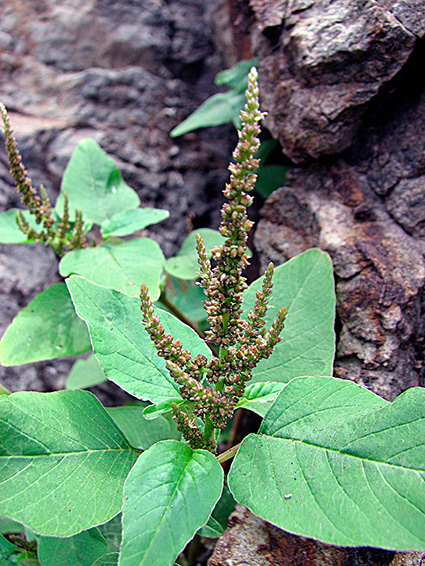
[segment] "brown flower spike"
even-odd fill
[[[3,123],[3,129],[6,141],[6,148],[11,174],[15,182],[16,190],[21,196],[21,202],[35,218],[36,222],[40,227],[39,231],[32,227],[21,211],[16,214],[16,221],[21,231],[31,240],[42,243],[46,246],[52,247],[56,254],[61,257],[68,251],[88,247],[84,233],[84,227],[81,211],[75,211],[76,217],[72,230],[69,221],[68,196],[64,193],[64,210],[63,215],[55,228],[56,218],[45,188],[41,185],[39,197],[25,168],[11,127],[7,111],[4,105],[0,103],[0,112]]]
[[[141,308],[145,327],[156,347],[158,354],[165,359],[170,374],[179,386],[184,403],[172,406],[173,417],[187,442],[194,448],[204,448],[214,452],[216,448],[215,431],[224,428],[238,401],[244,394],[246,384],[252,377],[252,371],[261,359],[268,358],[279,341],[286,316],[286,308],[281,308],[268,332],[265,328],[265,318],[273,284],[274,264],[269,264],[264,277],[262,290],[258,291],[255,306],[245,320],[241,318],[243,293],[247,288],[246,280],[241,273],[248,264],[247,254],[247,235],[254,224],[248,219],[246,209],[253,203],[253,198],[249,193],[254,189],[259,161],[253,157],[259,146],[260,122],[264,115],[259,110],[257,70],[253,67],[248,76],[245,107],[241,113],[242,127],[238,134],[239,140],[233,155],[235,162],[229,165],[230,179],[223,192],[228,201],[222,208],[222,220],[219,230],[225,240],[224,244],[212,250],[212,257],[216,265],[212,267],[201,236],[197,235],[197,250],[200,269],[200,284],[206,296],[204,303],[210,327],[206,334],[206,341],[217,347],[219,353],[208,360],[203,355],[192,358],[189,352],[183,348],[180,341],[167,334],[154,310],[145,285],[141,287]]]

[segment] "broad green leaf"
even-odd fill
[[[202,236],[207,253],[210,253],[213,248],[223,244],[225,240],[218,231],[205,228],[191,232],[182,245],[177,255],[167,260],[165,264],[165,268],[168,273],[173,276],[182,279],[197,279],[199,271],[198,256],[196,250],[196,236],[198,233]]]
[[[0,398],[0,513],[27,526],[36,533],[48,536],[67,537],[107,521],[120,511],[123,484],[135,459],[135,453],[100,403],[91,393],[84,391],[61,391],[52,393],[22,392]]]
[[[268,521],[292,533],[343,546],[369,546],[397,550],[425,550],[425,389],[415,388],[408,390],[390,404],[352,382],[331,378],[295,378],[282,392],[266,416],[258,433],[245,438],[231,468],[228,485],[237,500]]]
[[[17,212],[21,212],[29,223],[30,227],[40,230],[40,228],[37,224],[33,215],[31,215],[27,210],[12,209],[0,213],[0,243],[5,244],[18,244],[31,243],[33,240],[28,240],[26,235],[20,230],[16,221]]]
[[[168,399],[164,401],[155,404],[151,404],[146,407],[143,412],[144,416],[146,420],[150,420],[157,419],[161,415],[165,413],[170,412],[173,404],[180,404],[184,402],[182,398]]]
[[[242,60],[240,61],[230,68],[218,73],[215,78],[215,83],[218,85],[227,85],[232,89],[240,93],[244,93],[247,87],[248,75],[253,66],[258,66],[258,58],[253,58],[249,60]]]
[[[67,538],[45,537],[41,537],[38,547],[38,555],[41,566],[93,566],[97,560],[107,553],[107,545],[106,541],[97,528],[82,532],[72,537]]]
[[[169,213],[167,210],[150,208],[137,208],[117,213],[113,217],[102,222],[101,227],[101,231],[104,238],[112,236],[119,237],[130,235],[151,225],[156,224],[169,217]]]
[[[148,238],[141,238],[122,243],[115,246],[106,246],[73,251],[65,255],[61,261],[59,267],[62,276],[66,277],[72,274],[77,274],[100,285],[114,289],[133,297],[139,296],[141,283],[145,283],[148,287],[151,299],[154,301],[158,299],[160,294],[159,282],[165,261],[162,251],[156,242]]]
[[[125,295],[114,290],[101,287],[80,277],[73,276],[66,281],[78,315],[87,322],[92,340],[94,352],[109,379],[135,397],[157,403],[172,398],[181,397],[178,387],[168,373],[163,358],[159,357],[148,335],[143,326],[139,300]],[[212,353],[195,331],[178,320],[173,315],[157,309],[166,332],[180,338],[184,347],[190,351],[192,355],[203,354],[209,359]]]
[[[0,343],[0,361],[2,365],[8,366],[18,365],[38,361],[77,355],[90,351],[91,347],[86,325],[77,316],[68,291],[64,283],[59,283],[50,287],[41,293],[34,299],[16,316],[6,331]]]
[[[253,371],[253,382],[273,381],[286,383],[295,377],[307,375],[316,376],[331,376],[332,372],[335,346],[334,322],[335,314],[335,298],[333,274],[331,261],[327,253],[312,248],[275,269],[273,293],[266,319],[266,328],[270,326],[280,308],[286,306],[288,313],[284,329],[281,334],[282,340],[276,347],[269,359],[261,361]],[[243,309],[246,317],[255,304],[257,290],[261,289],[263,276],[252,284],[244,295]]]
[[[86,389],[102,383],[107,379],[103,370],[94,355],[90,355],[87,359],[80,359],[75,362],[67,379],[66,385],[66,389],[72,390],[77,389]]]
[[[90,221],[99,225],[107,219],[111,218],[116,214],[123,211],[136,208],[141,204],[136,192],[125,183],[118,168],[115,163],[100,147],[93,139],[87,139],[80,142],[74,152],[64,174],[62,181],[61,192],[56,204],[56,211],[62,216],[64,203],[63,194],[67,192],[72,219],[74,217],[73,210],[82,210],[84,222]]]
[[[215,126],[221,125],[236,120],[245,103],[245,95],[231,90],[225,93],[218,93],[213,95],[203,102],[193,113],[170,132],[170,137],[177,137],[200,128]]]
[[[145,408],[143,405],[135,406],[128,406],[114,407],[106,409],[108,413],[126,437],[131,446],[137,449],[146,450],[155,443],[162,440],[173,439],[179,440],[181,435],[177,430],[177,427],[173,420],[160,416],[154,420],[148,420],[144,417],[143,412]]]
[[[255,383],[248,385],[243,396],[239,401],[235,408],[240,408],[242,407],[250,410],[264,417],[267,412],[279,394],[285,386],[285,383],[273,382],[261,382],[259,383]]]
[[[220,496],[223,485],[223,471],[217,460],[211,453],[204,450],[193,450],[185,444],[170,440],[155,444],[140,456],[128,477],[124,490],[123,525],[123,541],[119,566],[169,566],[195,534],[198,529],[206,524],[213,509]]]
[[[217,538],[222,535],[224,531],[222,527],[218,521],[211,516],[208,521],[207,524],[202,527],[198,530],[197,534],[200,536],[210,538]]]

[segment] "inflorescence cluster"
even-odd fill
[[[81,211],[75,211],[75,219],[71,230],[69,211],[68,196],[64,194],[64,210],[61,218],[56,218],[56,214],[52,207],[45,188],[41,185],[39,196],[30,179],[22,161],[12,129],[11,129],[7,111],[4,105],[0,103],[0,111],[3,122],[6,141],[6,147],[11,173],[22,202],[34,217],[41,230],[33,228],[20,210],[17,214],[16,221],[21,231],[26,235],[28,239],[52,247],[58,256],[62,257],[67,251],[87,247]]]
[[[279,341],[286,316],[286,309],[282,308],[267,332],[265,328],[265,318],[273,284],[274,264],[269,264],[263,280],[262,290],[258,291],[254,308],[247,316],[247,320],[241,319],[243,294],[247,287],[246,280],[241,274],[248,264],[247,253],[247,236],[253,224],[247,217],[247,207],[251,206],[253,198],[249,193],[254,189],[259,161],[253,157],[259,146],[260,120],[264,117],[259,109],[257,72],[254,67],[249,73],[245,107],[241,113],[242,127],[238,134],[239,140],[233,155],[235,162],[229,165],[230,181],[223,192],[228,201],[222,208],[222,220],[219,231],[225,239],[224,244],[212,250],[213,268],[201,236],[197,235],[197,249],[200,268],[200,284],[206,296],[204,303],[210,327],[206,334],[206,341],[218,348],[218,354],[208,360],[203,356],[192,357],[179,340],[166,333],[152,306],[146,285],[142,285],[140,298],[144,325],[156,347],[158,355],[164,358],[170,374],[179,386],[184,403],[172,405],[173,417],[187,442],[194,448],[205,448],[214,452],[216,447],[215,430],[224,428],[238,401],[244,395],[245,385],[252,377],[252,371],[261,359],[268,358]]]

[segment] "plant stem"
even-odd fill
[[[214,430],[213,424],[207,414],[205,418],[204,434],[204,438],[206,441],[210,441],[212,437]]]
[[[230,448],[224,452],[217,456],[217,460],[218,460],[220,464],[222,464],[228,460],[234,457],[238,451],[240,446],[240,443]]]

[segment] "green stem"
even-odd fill
[[[212,423],[208,415],[205,418],[204,435],[204,439],[207,441],[211,441],[212,436],[214,432],[214,428]]]
[[[230,448],[224,452],[217,456],[217,460],[218,460],[220,464],[222,464],[228,460],[234,457],[239,449],[240,445],[240,443]]]

